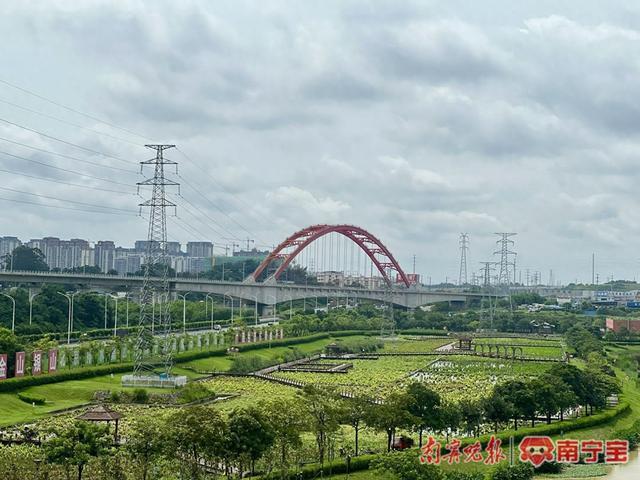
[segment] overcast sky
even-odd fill
[[[137,163],[150,157],[140,145],[150,141],[177,143],[180,149],[170,157],[179,162],[183,199],[177,197],[179,220],[171,220],[169,236],[180,241],[203,239],[229,244],[223,237],[256,238],[258,243],[275,244],[296,230],[313,223],[355,223],[379,236],[409,271],[413,254],[417,255],[417,271],[438,281],[458,277],[458,233],[470,233],[469,271],[477,270],[481,261],[492,259],[496,231],[514,231],[519,265],[566,282],[591,278],[591,253],[595,252],[599,277],[633,278],[640,275],[638,201],[640,146],[640,4],[609,1],[321,1],[41,1],[9,0],[0,3],[1,79],[136,133],[115,129],[0,83],[0,162],[3,188],[137,212]],[[89,213],[7,201],[11,199],[83,209],[93,208],[1,189],[2,234],[29,238],[47,235],[113,240],[126,246],[146,236],[145,220],[134,216]],[[9,121],[116,158],[73,147],[5,122]],[[15,172],[89,187],[93,189],[21,176]],[[6,140],[74,157],[57,157]],[[72,170],[55,170],[6,153]]]

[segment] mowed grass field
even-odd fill
[[[45,397],[46,401],[45,405],[37,405],[33,406],[20,400],[16,392],[0,394],[0,427],[35,420],[47,416],[53,411],[75,407],[90,402],[96,391],[114,391],[133,390],[134,388],[120,386],[122,374],[114,374],[113,377],[109,375],[87,379],[62,382],[25,388],[21,392],[33,393]],[[174,372],[177,375],[185,375],[189,378],[195,378],[199,376],[191,371],[177,367]],[[164,390],[158,389],[146,389],[150,392],[158,392]]]

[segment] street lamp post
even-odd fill
[[[68,293],[56,292],[59,294],[67,298],[69,306],[68,311],[68,335],[67,344],[70,344],[70,339],[73,327],[73,297],[79,292],[74,292],[70,294]]]
[[[118,300],[119,296],[115,295],[110,296],[115,300],[115,304],[114,323],[114,332],[113,336],[116,337],[117,335],[118,315]]]
[[[104,327],[105,331],[107,329],[108,313],[108,299],[109,295],[110,294],[106,293],[103,295],[105,296],[104,315]]]
[[[277,316],[277,297],[274,295],[266,295],[269,297],[274,299],[273,308],[274,313],[273,315],[275,319]]]
[[[30,288],[29,290],[29,294],[28,298],[29,302],[29,325],[33,325],[32,324],[33,302],[35,298],[40,292],[35,293],[34,294]]]
[[[188,292],[184,294],[177,294],[178,297],[182,298],[183,302],[183,333],[186,333],[186,299],[187,295],[191,292]]]
[[[234,319],[234,301],[232,296],[227,293],[225,293],[224,296],[229,298],[231,303],[231,325],[233,325]],[[213,303],[212,305],[212,311],[213,309]],[[213,318],[212,320],[212,325],[213,323]]]
[[[258,305],[257,296],[253,295],[250,295],[250,297],[254,299],[255,311],[255,315],[254,313],[255,319],[255,324],[257,327],[258,323]]]
[[[16,304],[15,299],[11,296],[5,293],[2,293],[2,295],[10,299],[12,302],[13,307],[12,312],[12,332],[15,332],[15,322],[16,308]]]
[[[124,299],[125,297],[126,307],[126,324],[127,330],[129,327],[129,293],[126,293]]]
[[[212,297],[207,293],[205,296],[205,305],[207,309],[209,300],[211,301],[211,312],[210,317],[211,325],[211,329],[213,332],[214,324],[214,317],[213,319],[214,311],[214,301]]]

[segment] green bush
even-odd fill
[[[140,389],[135,389],[132,393],[132,401],[135,403],[143,404],[148,403],[149,399],[149,395],[146,389],[138,388]]]
[[[203,383],[199,382],[191,382],[179,390],[179,395],[178,402],[182,404],[190,403],[202,400],[206,398],[214,397],[214,393],[207,389]]]
[[[452,471],[454,472],[449,472],[445,474],[446,480],[484,480],[485,477],[483,473],[477,472],[466,472]]]
[[[420,464],[418,456],[413,451],[409,452],[396,452],[379,457],[371,462],[371,468],[381,475],[390,474],[403,480],[438,480],[443,479],[443,474],[439,467],[434,465]]]
[[[520,463],[512,466],[507,463],[502,463],[491,473],[491,480],[531,480],[534,475],[534,469],[529,463]]]
[[[113,403],[119,403],[121,399],[121,394],[117,391],[112,391],[110,394],[110,401]]]
[[[24,392],[19,392],[17,395],[19,399],[26,403],[40,405],[44,405],[46,401],[45,397],[37,394]]]

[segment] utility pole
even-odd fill
[[[480,270],[483,281],[483,286],[487,287],[491,285],[491,273],[495,270],[494,266],[496,262],[480,262],[483,266]]]
[[[175,165],[177,174],[177,163],[164,157],[165,150],[176,147],[174,145],[149,144],[144,146],[155,151],[155,158],[141,162],[141,173],[145,166],[151,166],[154,172],[152,177],[137,183],[139,192],[141,186],[148,186],[152,188],[151,198],[139,204],[140,209],[149,207],[148,233],[145,256],[144,280],[141,293],[139,326],[134,357],[134,377],[138,376],[153,375],[154,366],[143,357],[145,350],[152,350],[153,338],[149,330],[151,319],[153,301],[155,297],[158,315],[158,327],[160,331],[164,374],[169,377],[173,363],[173,354],[170,336],[171,324],[169,308],[169,291],[167,243],[166,207],[176,208],[176,204],[168,200],[165,190],[167,186],[177,186],[179,191],[179,184],[165,176],[165,165]]]
[[[515,257],[516,253],[510,250],[510,246],[515,243],[510,238],[518,234],[515,233],[495,233],[500,236],[500,239],[495,242],[498,244],[498,249],[493,253],[500,256],[498,278],[498,284],[504,286],[509,286],[511,282],[511,278],[509,270],[511,265],[515,263],[510,263],[509,258],[511,254]]]
[[[465,285],[468,283],[467,268],[467,259],[468,243],[469,237],[468,233],[461,233],[459,242],[460,248],[460,259],[459,280],[458,285]]]

